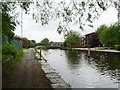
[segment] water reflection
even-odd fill
[[[111,75],[111,78],[115,78],[120,79],[120,60],[119,62],[120,58],[120,55],[119,54],[111,53],[103,53],[97,52],[97,55],[96,52],[92,52],[91,54],[91,58],[94,58],[92,59],[94,63],[95,61],[95,65],[97,68],[101,73],[102,74],[104,74],[109,75],[107,74]]]
[[[79,66],[82,59],[80,58],[85,58],[86,61],[87,59],[87,63],[94,67],[101,72],[101,75],[106,75],[104,74],[109,75],[110,75],[111,78],[115,79],[120,80],[120,63],[119,58],[120,60],[120,56],[119,54],[111,53],[107,53],[95,52],[91,52],[91,54],[90,58],[87,58],[87,52],[83,52],[71,50],[67,50],[69,51],[65,51],[65,55],[66,54],[68,59],[67,60],[70,67],[75,69],[78,68],[78,64]]]
[[[42,53],[46,54],[45,57],[48,61],[48,62],[53,68],[57,69],[65,80],[69,83],[70,83],[73,88],[78,88],[91,87],[95,87],[99,88],[102,87],[113,88],[118,87],[118,81],[120,81],[120,63],[119,58],[120,60],[120,56],[119,54],[109,53],[91,52],[90,58],[87,58],[87,52],[80,51],[68,50],[49,50]]]
[[[68,64],[69,66],[70,64],[70,67],[74,69],[77,68],[80,62],[81,53],[78,51],[70,50],[66,50],[65,53],[67,58]]]

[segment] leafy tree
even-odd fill
[[[3,3],[2,6],[2,33],[3,35],[7,35],[11,37],[12,38],[14,34],[13,32],[15,28],[16,24],[13,19],[10,15],[9,13],[10,9],[7,4]]]
[[[120,6],[119,5],[119,0],[69,0],[69,2],[67,2],[64,0],[58,1],[56,2],[52,0],[44,0],[40,2],[37,0],[36,1],[36,3],[34,5],[34,10],[37,12],[33,12],[33,19],[35,19],[37,23],[38,22],[40,21],[42,25],[44,25],[48,24],[50,20],[55,19],[59,19],[59,24],[57,30],[59,34],[63,33],[65,37],[68,32],[69,31],[71,30],[70,26],[71,24],[75,24],[79,25],[79,29],[82,30],[84,30],[84,28],[86,25],[92,27],[93,27],[92,22],[96,20],[100,15],[100,13],[106,10],[107,10],[108,7],[112,6],[116,8],[117,10]],[[119,14],[118,16],[120,16]]]
[[[99,34],[99,40],[100,38],[101,43],[107,46],[111,46],[118,45],[120,44],[120,38],[119,40],[120,36],[120,25],[118,24],[114,24],[109,27],[104,25],[100,26],[97,30],[98,36]]]
[[[48,42],[51,44],[54,42],[52,41]]]
[[[19,24],[20,20],[19,22],[17,18],[18,16],[19,11],[18,13],[16,10],[18,6],[20,9],[20,7],[24,9],[24,11],[25,9],[27,13],[30,2],[18,2],[20,1],[13,2],[3,1],[5,2],[0,2],[0,3],[2,7],[2,11],[1,9],[2,12],[0,14],[2,14],[2,34],[3,36],[6,35],[10,37],[11,38],[13,38],[14,34],[14,32],[12,31],[14,31],[17,24]]]
[[[105,25],[101,25],[97,30],[98,35],[99,39],[102,44],[106,45],[105,42],[106,42],[106,38],[104,37],[107,35],[105,35],[108,28],[109,27]]]
[[[120,45],[120,24],[114,24],[109,27],[111,34],[112,40],[110,40],[114,42],[113,45]]]
[[[35,40],[29,40],[30,44],[30,46],[35,46],[36,42]]]
[[[49,39],[47,38],[45,38],[39,43],[44,44],[49,44]]]
[[[108,29],[108,26],[104,25],[101,25],[97,30],[98,35],[99,34],[104,30]]]
[[[35,43],[37,42],[34,40],[30,40]]]
[[[70,47],[73,45],[81,44],[80,43],[81,39],[80,38],[80,34],[78,32],[74,31],[70,31],[67,35],[65,41],[64,40],[64,45]]]
[[[108,7],[112,6],[116,8],[117,10],[120,7],[119,2],[119,0],[84,0],[70,0],[70,2],[67,2],[64,0],[56,2],[54,1],[56,0],[46,0],[38,1],[40,0],[36,0],[32,2],[33,6],[33,8],[31,8],[34,12],[32,14],[34,20],[35,18],[36,22],[41,22],[42,25],[44,25],[48,24],[50,20],[57,19],[61,20],[59,22],[59,24],[57,30],[59,34],[63,33],[65,37],[68,33],[68,31],[70,31],[71,30],[69,25],[74,24],[75,24],[79,25],[79,29],[82,30],[84,30],[84,28],[86,25],[92,27],[92,22],[96,20],[100,15],[100,13],[106,10],[107,10]],[[8,25],[10,30],[14,29],[16,24],[15,20],[10,19],[11,16],[9,12],[13,13],[17,7],[18,6],[19,6],[25,10],[27,11],[29,6],[31,2],[29,2],[26,0],[27,2],[20,2],[19,0],[15,0],[15,2],[11,3],[7,3],[7,0],[4,0],[5,3],[1,3],[3,4],[2,7],[3,12],[7,12],[8,13],[9,17],[8,16],[10,22],[10,26]],[[3,33],[6,30],[8,29],[3,29]],[[7,15],[8,14],[6,14],[5,14],[2,16]],[[3,26],[4,24],[6,22],[3,22]],[[5,11],[3,10],[4,8],[5,10]],[[5,27],[6,28],[4,25],[3,28]],[[119,14],[118,16],[120,16]],[[10,33],[9,35],[11,35]]]
[[[21,39],[23,40],[27,40],[25,41],[29,40],[25,37],[23,38]]]

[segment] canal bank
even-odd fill
[[[89,47],[90,51],[96,52],[100,52],[113,53],[119,53],[120,55],[120,51],[112,49],[102,49],[94,48],[90,48]],[[84,51],[88,51],[88,48],[59,48],[62,50],[77,50]]]
[[[36,56],[34,57],[38,58],[38,61],[41,65],[42,70],[43,70],[45,75],[50,82],[53,89],[62,88],[60,89],[64,88],[62,89],[67,88],[68,90],[72,90],[70,85],[66,82],[64,81],[59,72],[52,68],[47,62],[47,60],[43,59],[43,55],[41,58],[41,52],[39,54],[38,51],[40,51],[40,50],[37,51],[35,48]]]
[[[63,80],[59,72],[52,68],[47,62],[41,61],[40,62],[42,66],[42,68],[47,78],[51,83],[52,88],[67,88],[68,90],[72,90],[70,85]]]

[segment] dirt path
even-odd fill
[[[3,80],[3,88],[51,88],[51,86],[49,82],[45,76],[45,75],[42,69],[41,68],[41,64],[35,60],[34,59],[34,52],[32,48],[31,48],[27,50],[22,61],[17,65],[16,66],[15,68],[9,77],[7,77],[4,79]]]

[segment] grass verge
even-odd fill
[[[21,61],[25,52],[24,50],[26,49],[18,49],[20,50],[16,53],[15,58],[16,56],[15,60],[11,61],[8,65],[4,65],[2,68],[2,77],[5,77],[10,74],[11,71],[13,70],[17,63]],[[23,53],[23,51],[24,51],[24,52]]]
[[[36,48],[34,48],[35,52],[35,58],[36,60],[40,60],[40,58],[37,57],[36,54],[40,55],[40,51],[39,53]],[[46,62],[48,61],[42,56],[44,55],[41,55],[41,59],[44,60]]]

